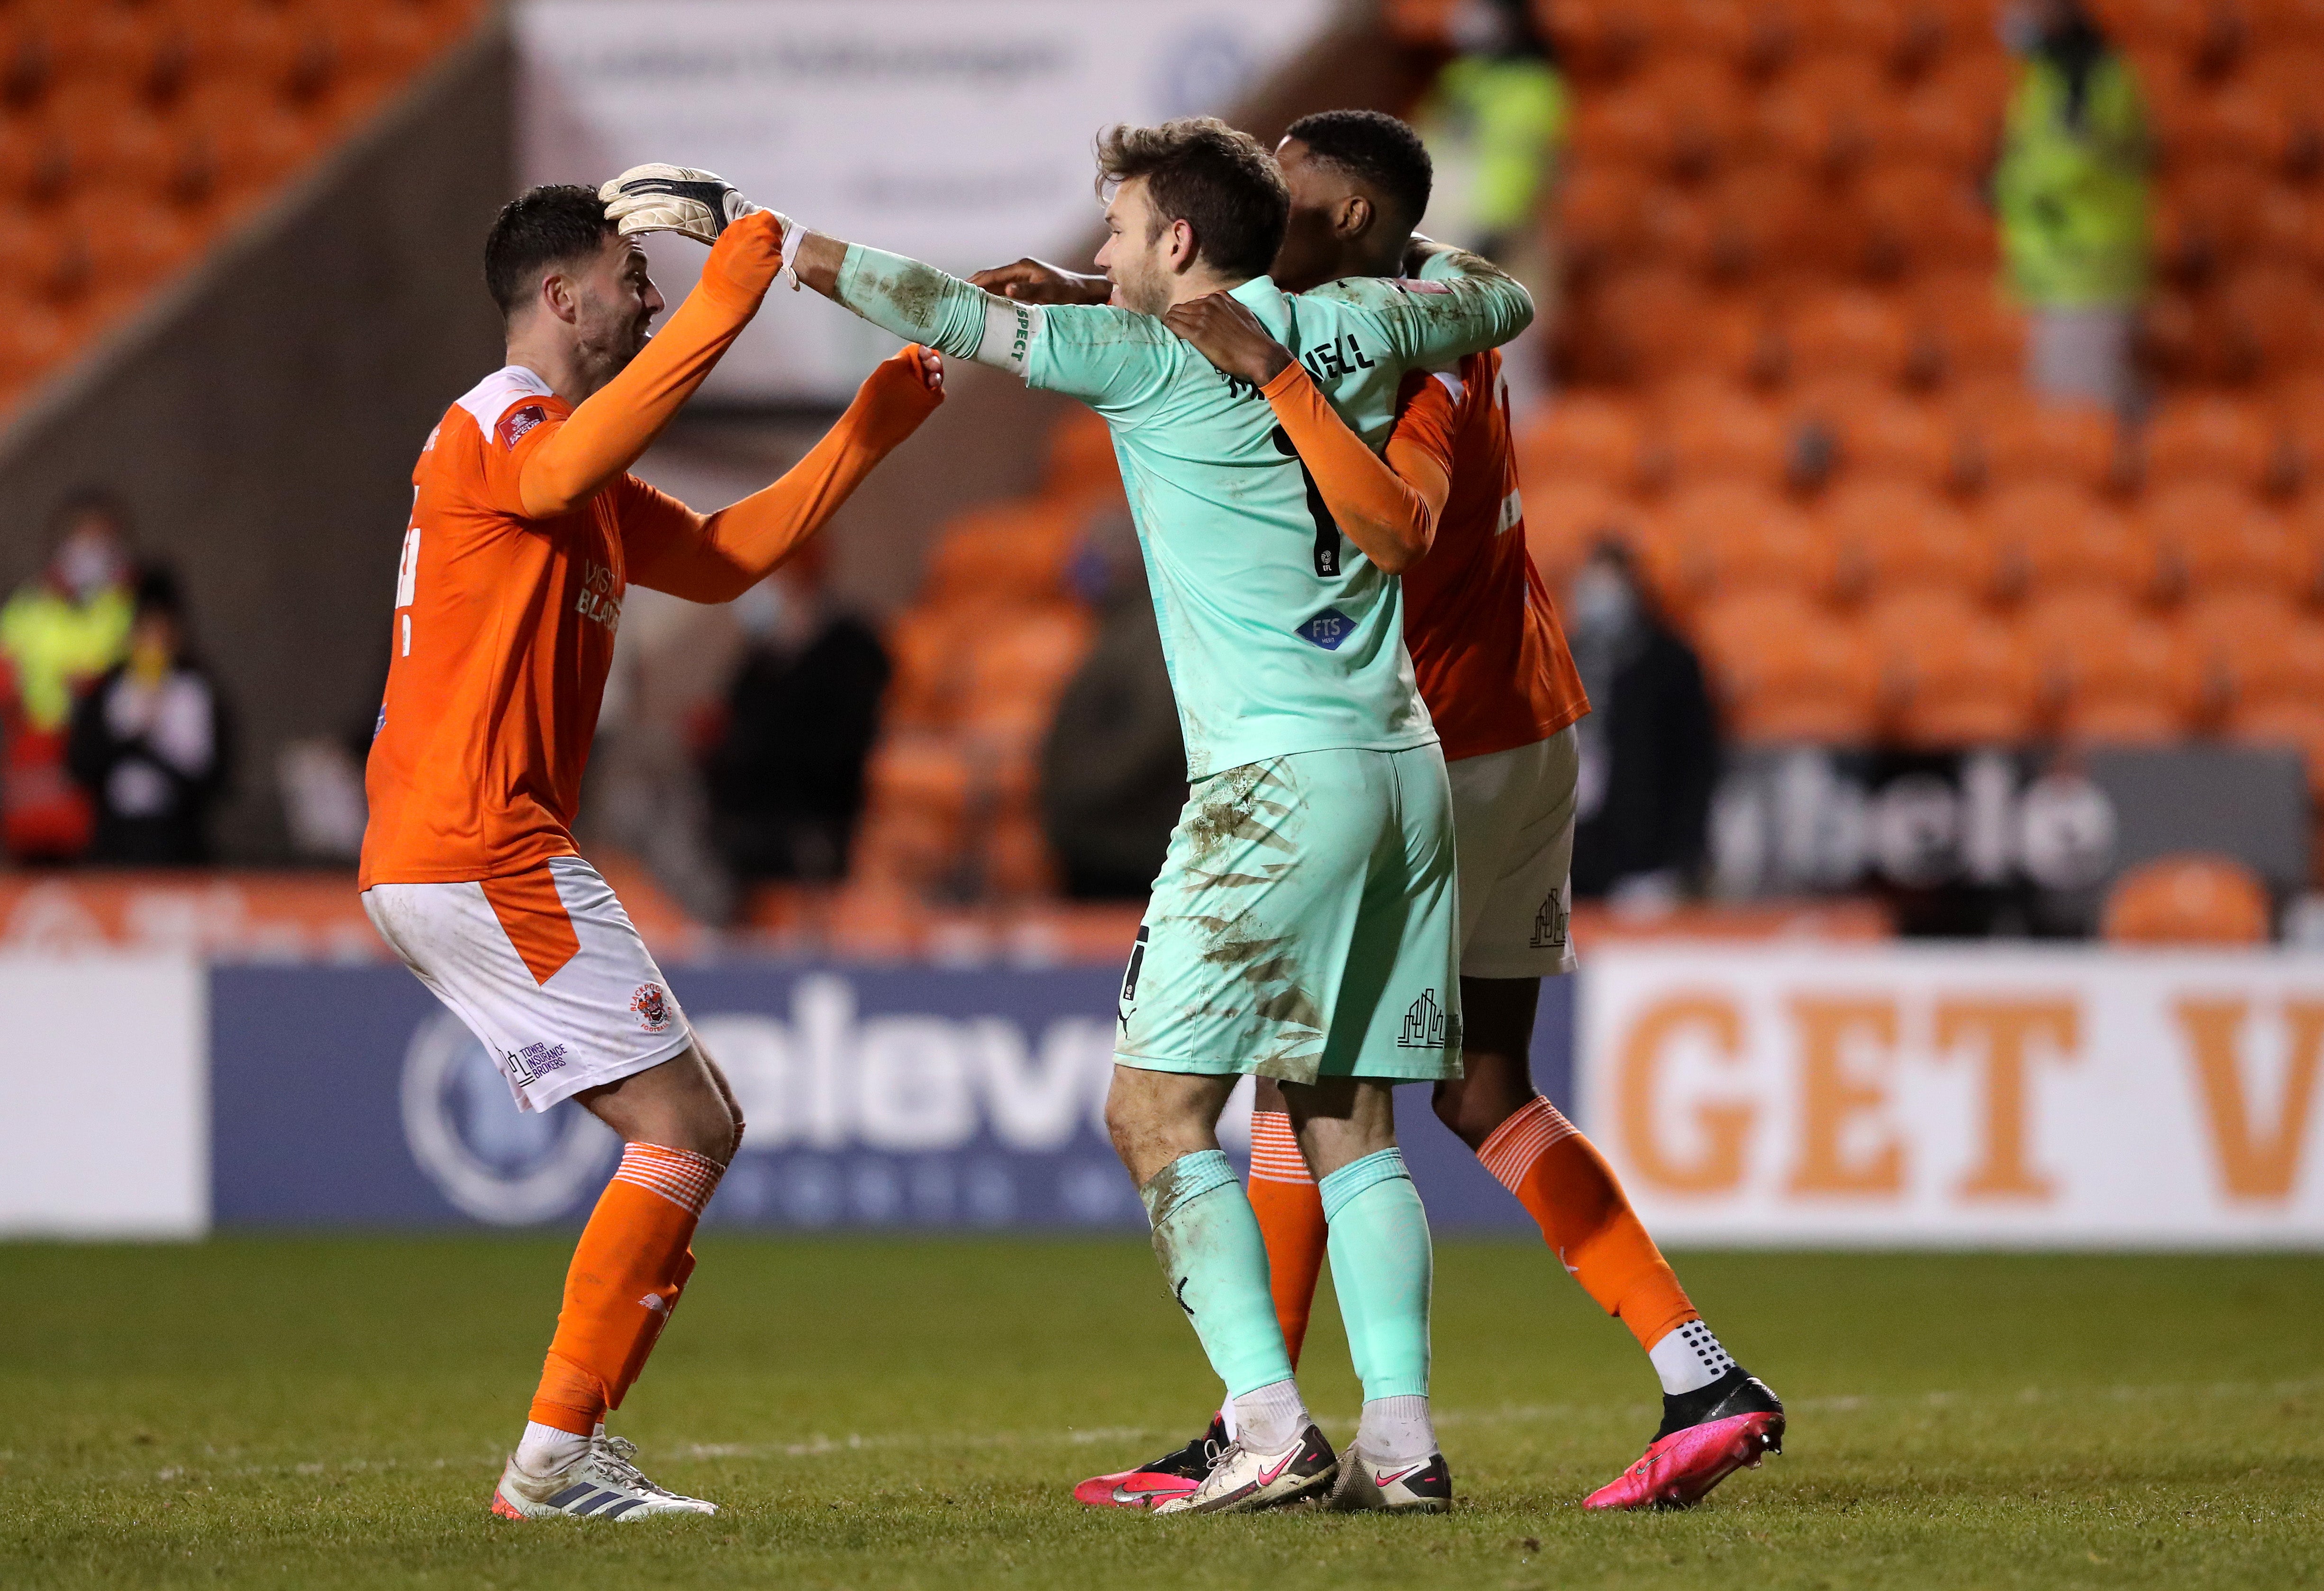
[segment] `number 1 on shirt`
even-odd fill
[[[1331,516],[1319,486],[1283,427],[1275,427],[1271,437],[1275,449],[1297,464],[1305,486],[1307,504],[1316,532],[1314,555],[1314,568],[1318,578],[1337,578],[1341,573],[1341,532]]]

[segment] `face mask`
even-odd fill
[[[1637,600],[1627,581],[1619,575],[1601,566],[1588,566],[1578,573],[1573,581],[1570,603],[1577,629],[1595,634],[1612,633],[1629,623],[1637,612]]]
[[[59,581],[72,593],[76,602],[85,604],[120,582],[123,574],[122,562],[109,539],[99,534],[76,533],[58,549],[53,566]]]

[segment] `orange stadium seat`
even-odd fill
[[[2130,521],[2095,497],[2086,487],[2061,480],[2035,480],[2015,483],[1991,493],[1981,505],[1981,514],[1996,544],[2006,586],[2036,595],[2089,587],[2141,600],[2157,590],[2159,572],[2155,548]]]
[[[1876,602],[1866,618],[1884,650],[1900,702],[1892,721],[1896,737],[1909,747],[1935,750],[1979,745],[2006,745],[2029,739],[2039,723],[2039,677],[2020,636],[2009,626],[1966,606],[1900,609]]]
[[[1552,480],[1538,485],[1520,479],[1528,553],[1545,581],[1556,590],[1598,543],[1609,540],[1635,546],[1644,541],[1644,516],[1637,502],[1599,482]]]
[[[1757,8],[1738,0],[1662,0],[1651,7],[1652,51],[1713,60],[1731,71],[1753,69],[1758,46]]]
[[[1733,272],[1723,253],[1717,214],[1704,183],[1658,183],[1645,195],[1640,207],[1639,237],[1645,259],[1707,277],[1732,276]]]
[[[1640,169],[1616,160],[1594,158],[1577,161],[1561,180],[1556,198],[1559,244],[1571,266],[1577,269],[1595,268],[1609,261],[1635,255],[1642,241],[1644,197],[1652,183]]]
[[[1821,512],[1846,568],[1860,572],[1876,598],[1889,591],[1941,590],[1974,602],[1987,599],[1999,584],[1995,548],[1983,527],[1924,490],[1895,480],[1846,482],[1828,492]]]
[[[1953,271],[1933,272],[1910,289],[1912,311],[1924,338],[1937,349],[1946,378],[1954,381],[1978,374],[2005,374],[2015,380],[2023,364],[2024,335],[2023,315],[2003,299],[1991,271]]]
[[[2278,465],[2279,433],[2258,403],[2211,395],[2170,399],[2160,404],[2140,435],[2140,452],[2146,478],[2154,484],[2172,483],[2193,477],[2218,480],[2255,491],[2268,484]]]
[[[1958,56],[1948,54],[1903,97],[1897,106],[1896,135],[1899,147],[1919,159],[1933,161],[1969,176],[1982,170],[1991,162],[2006,97],[2006,82]]]
[[[1088,511],[1083,504],[1042,498],[1017,501],[972,511],[953,520],[931,552],[923,582],[923,600],[940,603],[969,597],[984,603],[1045,603],[1063,592],[1065,568],[1078,542]]]
[[[1857,205],[1866,219],[1868,235],[1866,269],[1876,277],[1970,266],[1991,271],[1997,249],[1997,220],[1980,197],[1970,173],[1930,161],[1882,164],[1866,171],[1857,183]]]
[[[2301,590],[2310,575],[2307,555],[2282,520],[2236,488],[2219,481],[2192,480],[2151,492],[2140,511],[2148,532],[2190,589],[2200,592],[2234,584],[2287,592]]]
[[[1463,8],[1462,0],[1387,0],[1381,10],[1381,22],[1396,42],[1410,46],[1449,49],[1454,47],[1454,24]]]
[[[1113,449],[1110,428],[1100,415],[1077,407],[1063,414],[1050,428],[1047,462],[1043,477],[1043,495],[1062,503],[1120,494],[1121,490],[1119,463]]]
[[[1647,160],[1680,173],[1699,173],[1711,169],[1740,145],[1747,124],[1746,101],[1730,64],[1716,56],[1674,52],[1653,56],[1644,62],[1624,92],[1639,95],[1651,106],[1661,132],[1658,149]]]
[[[1019,806],[998,813],[983,836],[984,884],[989,891],[1008,900],[1055,895],[1059,886],[1059,872],[1038,814]]]
[[[2271,906],[2264,882],[2246,865],[2230,857],[2183,853],[2162,857],[2126,872],[2109,890],[2102,913],[2101,932],[2108,942],[2140,944],[2258,944],[2270,940]]]
[[[1978,472],[1991,489],[2029,480],[2063,481],[2095,491],[2111,486],[2120,474],[2120,445],[2114,419],[2096,405],[2043,403],[2020,389],[1979,389],[1962,393],[1955,409],[1971,441]]]
[[[2220,672],[2222,691],[2233,708],[2281,699],[2324,704],[2324,622],[2302,616],[2279,626],[2264,630],[2245,629],[2214,648],[2214,662]]]
[[[888,627],[884,639],[894,666],[882,712],[883,721],[890,728],[930,729],[949,726],[956,717],[962,673],[959,660],[967,643],[973,615],[962,610],[920,603],[899,612]]]
[[[2281,694],[2282,685],[2309,677],[2310,642],[2319,631],[2298,604],[2283,593],[2231,586],[2196,595],[2181,613],[2181,629],[2202,655],[2223,698],[2241,701]]]
[[[1732,478],[1774,486],[1784,482],[1788,465],[1789,433],[1780,409],[1772,403],[1717,378],[1675,381],[1661,393],[1659,442],[1671,477],[1677,482]]]
[[[1038,735],[1046,725],[1056,697],[1088,649],[1091,621],[1080,607],[1056,604],[1026,610],[1004,621],[991,620],[980,629],[968,656],[961,721],[964,728],[1006,736]]]
[[[2216,292],[2219,317],[2239,353],[2236,363],[2261,375],[2296,371],[2311,365],[2324,343],[2324,297],[2319,297],[2314,277],[2303,267],[2280,260],[2255,262],[2236,269]]]
[[[1841,464],[1851,475],[1895,479],[1933,490],[1946,487],[1957,478],[1960,461],[1956,433],[1943,414],[1932,404],[1896,394],[1881,394],[1872,402],[1821,416],[1839,441]]]
[[[1763,591],[1713,600],[1702,612],[1698,627],[1731,734],[1748,743],[1863,744],[1877,733],[1881,705],[1880,669],[1858,628],[1792,594]]]
[[[1644,448],[1644,427],[1636,404],[1610,397],[1581,393],[1562,395],[1514,440],[1522,483],[1578,478],[1599,481],[1626,489],[1638,479]]]
[[[1862,289],[1841,289],[1810,299],[1784,318],[1782,332],[1794,380],[1831,373],[1863,374],[1886,382],[1902,382],[1912,369],[1914,339],[1907,317],[1890,297]]]
[[[2270,186],[2267,174],[2251,166],[2232,161],[2214,161],[2174,170],[2157,188],[2153,225],[2157,257],[2167,270],[2190,277],[2200,277],[2230,265],[2248,253],[2257,238],[2259,219],[2264,212]]]
[[[1791,592],[1821,601],[1836,591],[1838,567],[1831,541],[1809,518],[1763,486],[1731,481],[1706,483],[1676,490],[1664,508],[1660,523],[1680,561],[1681,580],[1703,599],[1722,598],[1746,590],[1768,589]]]
[[[2179,630],[2151,617],[2138,615],[2104,629],[2084,628],[2069,645],[2059,645],[2054,631],[2035,655],[2060,703],[2059,723],[2062,735],[2074,741],[2152,744],[2183,739],[2208,705],[2209,676],[2202,653]]]
[[[1830,204],[1816,184],[1798,169],[1776,161],[1757,160],[1736,165],[1718,176],[1711,199],[1715,232],[1712,253],[1719,268],[1729,274],[1743,275],[1829,249],[1823,221]]]
[[[1557,45],[1561,64],[1582,79],[1611,79],[1628,69],[1646,46],[1646,16],[1627,0],[1533,0],[1533,13]]]
[[[1755,134],[1761,146],[1775,155],[1806,168],[1837,172],[1854,167],[1895,142],[1895,91],[1877,64],[1865,56],[1833,52],[1803,56],[1759,97],[1755,108]]]

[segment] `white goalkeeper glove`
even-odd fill
[[[653,162],[632,168],[602,186],[597,196],[604,203],[606,218],[618,223],[620,234],[625,237],[662,231],[674,232],[711,245],[729,224],[761,209],[715,173]]]

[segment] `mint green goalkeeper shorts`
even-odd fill
[[[1297,1084],[1339,1076],[1419,1082],[1461,1076],[1456,864],[1450,789],[1438,745],[1393,751],[1329,750],[1288,755],[1212,775],[1193,786],[1120,985],[1116,1061],[1137,1069],[1204,1074],[1252,1073]]]

